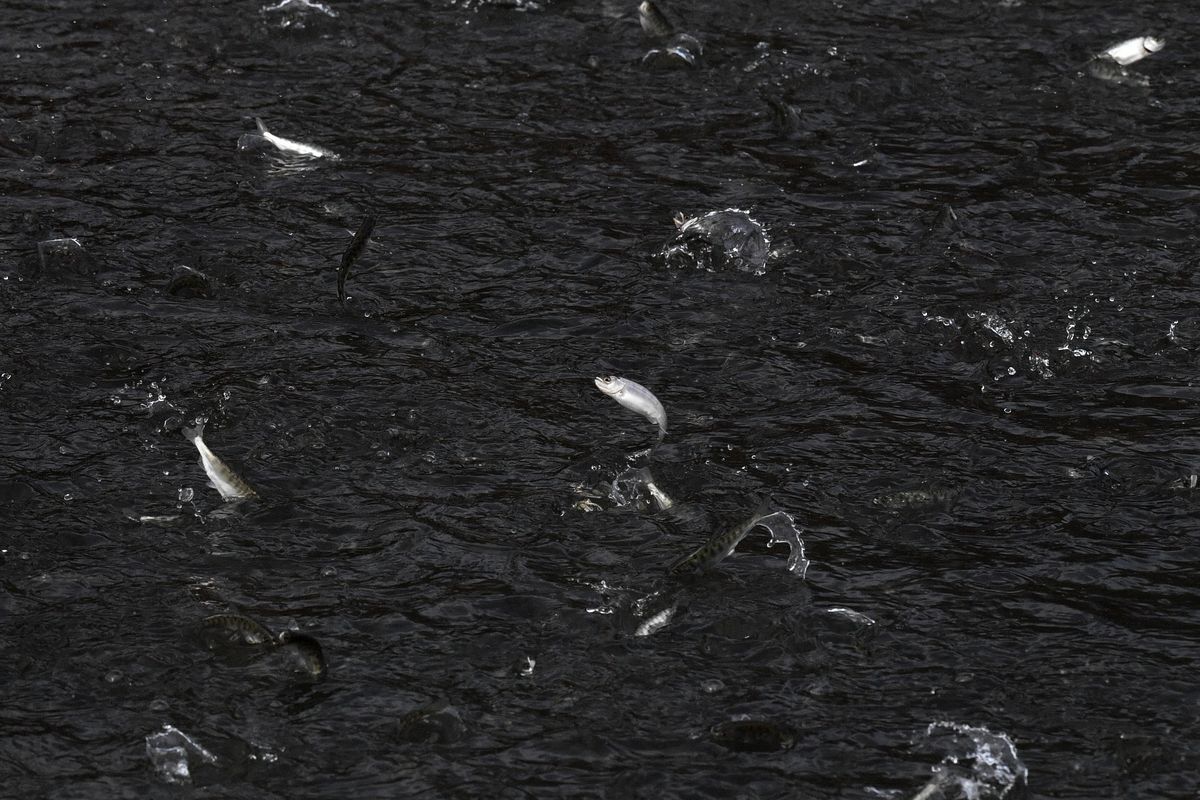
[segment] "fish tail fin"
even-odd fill
[[[753,519],[757,520],[770,514],[771,496],[769,492],[763,492],[759,497],[757,504],[753,513]]]
[[[258,131],[262,134],[267,134],[269,131],[264,123],[261,118],[255,116],[255,121]]]
[[[202,437],[204,426],[207,420],[206,418],[198,418],[193,426],[184,426],[181,431],[184,437],[190,441],[195,442]]]

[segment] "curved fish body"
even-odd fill
[[[277,135],[270,132],[261,119],[256,117],[255,122],[261,137],[281,151],[310,158],[327,158],[337,160],[337,154],[327,149],[291,140]]]
[[[219,629],[240,640],[240,643],[249,645],[274,644],[275,638],[271,631],[263,625],[254,620],[244,616],[232,614],[222,614],[204,618],[203,627]]]
[[[665,410],[661,403],[649,389],[633,381],[615,376],[594,378],[595,386],[603,393],[611,397],[622,406],[643,416],[658,426],[660,441],[667,433],[667,419]]]
[[[184,427],[182,431],[184,436],[194,444],[199,452],[201,463],[213,487],[217,489],[225,501],[258,496],[255,490],[230,468],[214,453],[209,449],[202,439],[203,425],[202,422],[193,427]]]
[[[676,575],[699,574],[710,570],[727,557],[767,513],[770,498],[764,496],[748,519],[735,525],[711,538],[695,551],[670,564],[669,573]]]
[[[1118,65],[1125,66],[1137,62],[1162,49],[1166,41],[1150,36],[1142,36],[1126,40],[1110,47],[1096,57],[1115,61]]]
[[[289,630],[285,630],[279,634],[276,641],[279,646],[292,646],[299,657],[300,662],[304,669],[313,678],[320,681],[328,671],[323,651],[318,641],[309,635]]]

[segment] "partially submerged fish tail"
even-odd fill
[[[204,425],[204,421],[197,421],[194,426],[184,426],[181,431],[184,437],[190,441],[195,442],[202,438]]]
[[[269,132],[266,126],[263,121],[259,117],[255,117],[256,126],[260,133],[264,135],[268,134]]]

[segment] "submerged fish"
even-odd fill
[[[195,445],[200,454],[201,463],[210,480],[211,485],[218,490],[224,500],[256,497],[257,493],[250,486],[207,447],[202,438],[204,421],[202,417],[194,427],[186,427],[182,429],[183,435]]]
[[[717,724],[711,727],[710,734],[713,741],[732,750],[748,752],[768,752],[790,749],[795,743],[795,733],[786,727],[770,721],[762,720],[736,720]]]
[[[203,627],[207,629],[219,629],[227,634],[234,643],[254,646],[263,645],[270,647],[289,647],[294,649],[300,664],[311,677],[319,680],[325,676],[327,669],[325,658],[320,644],[314,637],[297,631],[285,630],[277,635],[272,633],[267,627],[249,617],[233,614],[222,614],[208,617],[203,620]]]
[[[368,215],[363,221],[354,236],[351,243],[343,255],[337,278],[337,287],[339,302],[344,304],[346,298],[345,291],[345,282],[349,274],[352,265],[365,249],[375,225],[375,216]]]
[[[319,643],[314,637],[296,631],[286,630],[278,635],[276,642],[278,646],[293,646],[299,658],[300,663],[308,674],[315,679],[321,679],[326,675],[327,667],[322,648]]]
[[[664,437],[667,431],[667,420],[665,411],[661,403],[649,389],[633,381],[615,376],[595,377],[594,383],[600,391],[611,397],[622,406],[644,416],[659,427],[659,440]]]
[[[232,614],[222,614],[208,617],[203,620],[203,626],[210,629],[217,628],[237,637],[240,643],[250,645],[269,644],[274,642],[275,638],[274,634],[266,627],[254,620],[244,616]]]
[[[1162,49],[1165,45],[1165,41],[1151,36],[1142,36],[1126,40],[1110,47],[1098,55],[1097,58],[1111,60],[1122,66],[1134,63]]]
[[[338,155],[327,149],[299,142],[275,135],[269,131],[261,119],[256,117],[255,120],[259,133],[263,138],[281,151],[311,158],[323,158],[338,159]]]
[[[749,518],[712,537],[698,549],[672,563],[669,568],[670,573],[677,575],[688,574],[698,574],[714,567],[734,550],[740,542],[759,522],[767,513],[770,501],[769,496],[764,495]]]

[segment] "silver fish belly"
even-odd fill
[[[202,438],[203,423],[193,427],[183,427],[183,435],[193,443],[199,452],[201,463],[213,487],[217,489],[224,500],[229,500],[253,497],[257,496],[256,491],[231,469],[214,453],[207,447]]]
[[[313,158],[328,158],[336,160],[338,156],[332,151],[314,145],[310,145],[281,137],[270,132],[260,118],[254,118],[261,136],[277,148],[282,151]]]
[[[1162,49],[1166,41],[1150,36],[1143,36],[1126,40],[1110,47],[1097,57],[1110,59],[1120,65],[1125,66],[1136,62]]]

